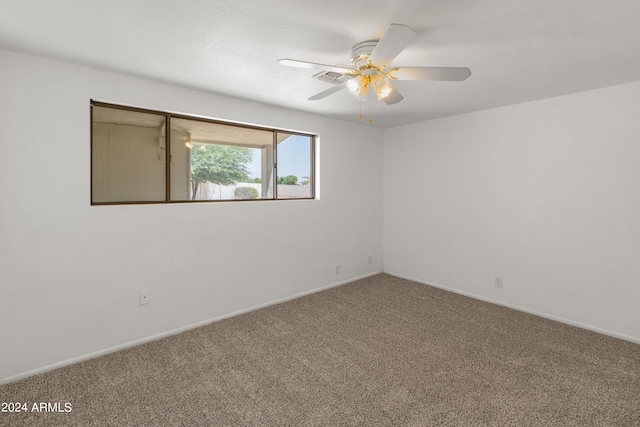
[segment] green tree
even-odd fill
[[[292,175],[286,175],[288,176],[278,177],[277,182],[277,184],[282,185],[297,185],[297,177]]]
[[[252,159],[252,153],[249,148],[211,144],[207,144],[193,143],[191,154],[191,174],[192,200],[196,199],[198,184],[208,182],[223,185],[230,185],[242,181],[248,181],[248,165]]]

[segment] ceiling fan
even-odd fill
[[[337,65],[335,66],[290,59],[278,59],[279,64],[288,66],[309,69],[321,69],[331,73],[335,73],[334,86],[307,99],[314,101],[345,89],[361,101],[365,101],[371,88],[379,100],[383,100],[388,105],[396,104],[404,98],[393,85],[391,81],[402,80],[461,81],[466,80],[471,74],[470,68],[461,67],[391,67],[391,63],[407,46],[417,38],[417,34],[408,26],[400,24],[391,24],[381,39],[364,41],[353,46],[351,50],[351,67]]]

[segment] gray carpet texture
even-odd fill
[[[609,337],[385,274],[381,274],[207,325],[196,329],[1,386],[1,402],[59,402],[62,412],[0,413],[0,426],[15,426],[640,426],[640,345]],[[71,403],[72,412],[64,412],[64,403]]]

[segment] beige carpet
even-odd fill
[[[478,426],[640,426],[640,345],[619,340],[383,274],[215,323],[191,331],[0,387],[2,402],[71,402],[71,413],[0,413],[0,425],[155,426],[329,426],[352,425],[424,426],[445,425]]]

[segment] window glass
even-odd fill
[[[171,123],[172,134],[171,145],[171,200],[229,200],[273,198],[273,132],[210,122],[178,118],[172,118]]]
[[[277,136],[277,199],[308,198],[313,197],[313,184],[312,180],[313,160],[313,138],[310,136],[284,133],[278,131]]]
[[[165,116],[134,111],[94,106],[92,110],[92,202],[135,202],[162,201],[166,199],[165,183],[166,155]]]

